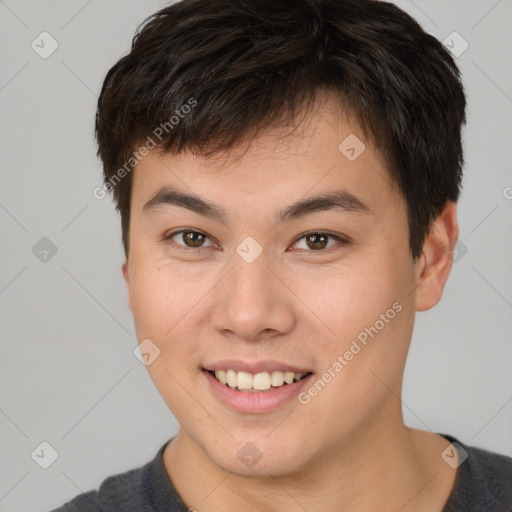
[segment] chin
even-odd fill
[[[297,456],[284,450],[280,453],[268,453],[266,457],[263,452],[258,460],[245,456],[244,460],[239,460],[236,452],[233,454],[227,454],[219,459],[214,459],[215,464],[224,471],[240,477],[250,479],[275,477],[273,478],[288,477],[299,472],[303,464],[298,465]]]
[[[270,434],[267,429],[264,433],[259,433],[236,435],[232,438],[228,436],[221,441],[217,440],[213,446],[208,442],[204,444],[206,454],[216,465],[224,471],[245,478],[262,478],[288,476],[299,472],[308,465],[303,447],[307,440],[300,441],[283,431],[280,436],[276,435],[272,440],[272,436],[276,433]]]

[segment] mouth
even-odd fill
[[[256,361],[256,360],[225,359],[210,363],[199,369],[206,380],[208,393],[216,400],[231,410],[244,414],[262,414],[277,411],[283,407],[291,407],[301,391],[314,377],[314,373],[306,367],[296,366],[287,362],[269,359]]]
[[[256,373],[252,373],[230,369],[223,369],[213,370],[203,369],[221,384],[226,387],[234,391],[250,393],[264,393],[281,388],[289,386],[310,376],[313,372],[298,372],[282,370],[270,371],[264,371]]]

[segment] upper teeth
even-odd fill
[[[231,388],[235,388],[247,390],[253,389],[262,391],[270,389],[272,387],[278,387],[284,385],[284,383],[290,384],[294,381],[300,380],[306,373],[301,373],[276,371],[272,372],[261,372],[256,374],[252,374],[245,372],[237,372],[233,370],[215,370],[215,376],[222,384],[226,384]]]

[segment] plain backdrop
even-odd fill
[[[133,355],[137,342],[120,269],[123,258],[119,219],[110,198],[96,200],[92,191],[101,184],[101,168],[93,136],[96,102],[106,71],[128,51],[137,24],[166,3],[149,0],[32,0],[0,0],[0,220],[1,224],[0,305],[0,512],[47,511],[85,491],[98,487],[106,477],[147,463],[163,443],[177,432],[177,423],[156,390],[144,366]],[[418,314],[404,383],[404,413],[407,425],[453,435],[468,444],[512,455],[512,229],[512,1],[405,0],[397,2],[439,40],[447,39],[457,52],[468,46],[458,58],[468,98],[468,126],[464,133],[466,161],[463,193],[459,203],[460,240],[456,260],[441,302],[432,310]],[[41,468],[32,454],[52,451],[43,442],[49,443],[59,456],[48,469]],[[45,59],[32,46],[44,36],[46,52],[56,43],[59,47]]]

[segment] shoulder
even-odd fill
[[[482,511],[505,512],[512,512],[512,458],[504,455],[473,446],[466,445],[452,437],[444,435],[450,442],[458,444],[459,455],[463,461],[459,467],[453,491],[444,511],[449,512],[463,510],[478,512]]]
[[[492,452],[476,447],[466,446],[466,450],[468,454],[469,467],[471,471],[472,483],[476,489],[501,503],[505,503],[502,498],[507,498],[508,511],[512,511],[512,458],[507,456]]]
[[[146,466],[108,477],[101,484],[98,490],[93,490],[79,495],[52,512],[105,512],[121,510],[123,505],[129,504],[133,509],[138,510],[137,506],[144,511],[143,494],[141,489],[142,475]]]
[[[101,484],[98,490],[93,490],[83,493],[51,512],[104,512],[128,510],[148,510],[148,491],[146,483],[148,479],[148,474],[152,471],[159,456],[163,448],[162,446],[157,455],[153,460],[142,466],[134,469],[107,477]]]

